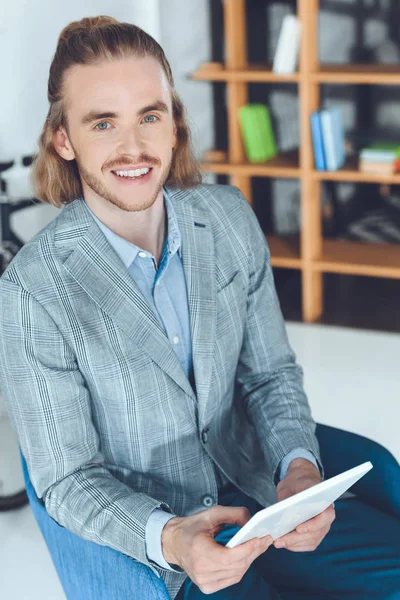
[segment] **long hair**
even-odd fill
[[[48,83],[48,99],[50,106],[39,140],[39,150],[34,158],[32,166],[32,181],[37,198],[59,207],[70,203],[83,194],[80,176],[76,160],[69,161],[62,158],[54,148],[53,139],[55,132],[62,126],[68,130],[63,92],[66,70],[75,65],[88,65],[104,60],[120,59],[130,56],[144,57],[149,56],[154,57],[162,67],[169,83],[171,92],[173,117],[177,130],[177,142],[173,154],[170,171],[165,184],[185,188],[200,184],[202,179],[200,168],[192,152],[190,131],[186,121],[185,109],[175,89],[171,69],[161,46],[147,33],[133,24],[120,22],[109,16],[98,16],[73,22],[66,26],[59,35],[57,46],[50,68]]]

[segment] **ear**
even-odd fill
[[[75,153],[70,142],[68,135],[64,127],[61,126],[53,135],[53,144],[56,151],[60,156],[66,160],[71,160],[75,159]]]

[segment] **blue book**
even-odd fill
[[[341,118],[341,113],[339,107],[333,107],[321,111],[321,124],[326,161],[327,169],[329,171],[335,171],[344,165],[345,158],[345,144],[344,133]]]
[[[323,139],[320,116],[319,112],[317,110],[311,114],[311,128],[314,156],[315,168],[319,171],[326,171],[326,161],[324,148]]]

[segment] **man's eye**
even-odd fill
[[[144,120],[149,119],[153,119],[158,120],[158,117],[154,115],[147,115],[144,119]],[[146,121],[144,122],[151,123],[156,122],[154,121]]]
[[[104,125],[109,125],[109,122],[103,121],[105,122],[99,122],[101,123],[97,124],[95,128],[98,128],[98,130],[105,130],[109,128],[107,127],[101,127]]]

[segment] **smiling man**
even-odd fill
[[[140,28],[103,16],[71,23],[60,34],[47,88],[50,105],[33,168],[38,198],[63,208],[55,219],[23,247],[0,280],[0,354],[2,387],[37,499],[45,508],[37,518],[53,556],[68,599],[98,600],[153,599],[164,594],[192,600],[211,594],[218,598],[277,598],[280,586],[303,591],[306,598],[388,598],[399,589],[398,528],[393,524],[371,557],[369,570],[360,578],[364,556],[351,549],[371,545],[372,537],[359,502],[343,508],[337,529],[333,506],[280,540],[252,540],[230,550],[223,545],[257,510],[320,482],[322,473],[314,423],[303,387],[302,372],[289,345],[274,286],[268,247],[253,211],[237,187],[201,184],[200,172],[192,154],[183,106],[176,92],[170,67],[160,46]],[[351,538],[345,534],[350,523],[353,527]]]

